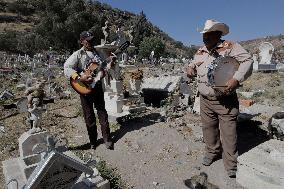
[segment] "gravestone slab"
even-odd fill
[[[276,66],[276,64],[258,64],[258,71],[277,71]]]
[[[24,97],[20,99],[16,102],[17,109],[18,109],[20,113],[27,112],[28,112],[28,105],[27,107],[28,103],[28,99],[25,97]]]
[[[23,159],[21,158],[11,158],[13,159],[6,160],[2,162],[3,173],[4,173],[6,183],[7,183],[12,180],[7,187],[7,189],[13,189],[18,188],[25,189],[27,188],[27,178],[30,178],[25,176],[25,170],[22,169],[22,163]],[[75,184],[71,187],[69,188],[76,189],[109,189],[110,187],[109,181],[102,178],[96,168],[92,168],[92,169],[94,173],[91,175],[87,175],[88,177],[87,178],[84,171],[77,180]],[[84,164],[75,154],[70,151],[67,151],[63,153],[72,159],[82,163],[84,166]],[[31,167],[38,164],[32,164],[33,163],[37,162],[37,160],[35,160],[35,162],[26,162],[26,164],[32,163]],[[56,184],[55,188],[68,188],[64,186],[60,187]],[[54,166],[49,163],[45,163],[46,166],[51,165],[49,166]],[[55,159],[54,159],[50,161],[59,161]],[[63,160],[59,160],[60,163]],[[34,177],[35,173],[34,173],[32,177]],[[17,183],[18,183],[18,187],[17,188]],[[44,187],[42,188],[46,188],[48,187]],[[31,170],[26,170],[29,171]],[[63,175],[65,174],[60,174]],[[30,161],[30,157],[29,160]]]
[[[155,77],[146,78],[144,79],[142,84],[141,89],[152,89],[164,91],[168,92],[172,92],[178,87],[179,87],[181,80],[182,77],[180,76],[160,76],[162,77],[153,78]]]
[[[8,99],[13,97],[14,96],[10,91],[6,90],[5,90],[0,94],[0,98],[1,100],[4,99]]]
[[[80,162],[61,153],[54,151],[52,151],[39,163],[35,170],[29,178],[25,187],[25,189],[39,189],[37,188],[46,189],[68,189],[72,187],[80,177],[82,173],[87,173],[85,174],[91,175],[94,173],[93,169]]]
[[[274,48],[272,44],[268,42],[266,42],[262,43],[259,47],[259,49],[260,53],[259,51],[260,60],[259,64],[269,64],[271,63],[271,59],[274,51]]]
[[[238,168],[236,180],[239,184],[246,188],[251,189],[283,189],[284,187],[284,145],[283,141],[273,139],[265,142],[257,146],[251,150],[245,153],[238,157]]]
[[[43,143],[45,144],[46,143],[46,139],[48,135],[48,132],[44,131],[40,132],[31,134],[27,132],[23,133],[18,140],[19,142],[19,147],[20,157],[24,157],[26,156],[33,155],[33,147],[38,144]]]

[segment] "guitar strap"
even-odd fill
[[[102,64],[102,60],[100,56],[98,54],[96,50],[92,51],[94,52],[90,51],[85,51],[87,56],[89,60],[89,62],[85,65],[85,69],[88,68],[91,63],[95,62],[99,64]]]

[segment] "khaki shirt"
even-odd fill
[[[238,69],[235,73],[233,77],[235,79],[239,81],[239,83],[240,83],[247,79],[252,73],[252,67],[253,61],[251,56],[240,44],[229,41],[225,40],[227,41],[223,41],[215,48],[219,55],[224,56],[230,56],[234,58],[239,61],[240,65]],[[194,56],[193,62],[189,64],[189,67],[191,67],[197,71],[198,89],[198,90],[202,95],[209,96],[218,96],[217,94],[211,86],[208,86],[208,80],[207,76],[208,70],[208,65],[213,62],[212,61],[216,59],[214,56],[210,55],[208,50],[207,50],[206,46],[202,46],[197,52]]]
[[[84,50],[83,46],[82,48],[75,52],[68,58],[64,64],[64,72],[65,76],[70,77],[75,75],[79,75],[76,73],[82,72],[90,62],[95,62],[100,63],[102,62],[100,57],[94,52]]]

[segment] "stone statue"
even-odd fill
[[[28,112],[30,113],[30,117],[29,120],[32,121],[32,127],[29,131],[30,134],[36,133],[42,131],[41,125],[40,125],[42,118],[41,119],[42,115],[42,109],[44,109],[40,106],[40,99],[38,98],[33,98],[32,101],[32,105],[29,109],[28,107]]]
[[[151,51],[149,58],[151,63],[155,63],[155,56],[154,58],[155,52],[153,51]]]
[[[133,40],[133,35],[134,29],[133,31],[133,26],[131,26],[129,30],[126,31],[126,36],[127,36],[130,43],[131,45]]]
[[[26,89],[25,94],[27,97],[28,103],[27,101],[28,111],[30,113],[30,117],[28,119],[31,123],[31,129],[28,131],[32,134],[33,133],[40,132],[42,129],[40,125],[41,118],[43,109],[43,99],[45,95],[44,90],[44,82],[42,81],[38,81],[35,85]]]
[[[45,82],[41,81],[37,81],[35,85],[27,88],[25,92],[23,93],[27,96],[28,102],[28,108],[32,107],[32,99],[35,98],[39,98],[40,102],[40,105],[42,105],[43,99],[45,95],[44,92],[44,86]]]
[[[109,40],[110,32],[110,26],[108,21],[106,21],[105,24],[104,28],[103,26],[102,28],[104,36],[104,40],[103,44],[106,44],[110,42]]]
[[[108,77],[110,83],[111,80],[120,80],[121,73],[119,72],[121,71],[118,63],[114,63],[116,64],[108,64],[107,66],[107,70],[109,78]]]
[[[118,27],[116,31],[116,32],[118,39],[116,41],[116,45],[120,45],[126,41],[125,37],[124,28],[122,27]]]

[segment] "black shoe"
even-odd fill
[[[218,156],[215,156],[217,157],[210,159],[212,158],[208,158],[207,156],[205,156],[203,158],[202,164],[205,166],[209,166],[214,162],[222,158],[221,157],[219,154]]]
[[[233,169],[232,170],[228,170],[227,173],[230,178],[236,178],[236,173],[237,171]]]
[[[107,149],[113,149],[113,142],[112,141],[108,141],[104,143]]]
[[[214,160],[209,158],[205,156],[203,158],[202,164],[206,166],[210,166],[214,161]]]
[[[91,149],[95,150],[98,145],[97,143],[91,143],[90,145],[90,149]]]

